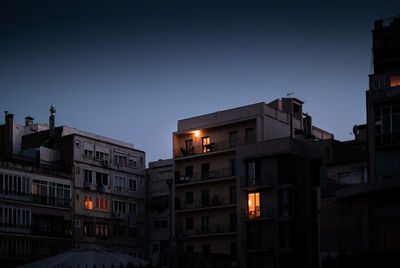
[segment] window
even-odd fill
[[[185,192],[185,204],[193,204],[193,192]]]
[[[118,191],[125,190],[127,187],[127,181],[125,177],[118,176],[114,176],[114,183],[115,189],[120,190]],[[133,188],[133,185],[132,186]]]
[[[109,228],[108,224],[102,224],[96,223],[96,236],[101,237],[108,237],[109,235]]]
[[[166,220],[161,220],[160,222],[161,228],[165,229],[168,228],[168,221]]]
[[[201,229],[203,234],[209,233],[210,231],[210,217],[208,216],[202,216],[202,222]]]
[[[107,186],[108,184],[108,174],[97,172],[96,173],[96,185],[103,185]]]
[[[163,171],[159,172],[159,180],[163,180],[172,179],[172,170],[167,170],[169,171]]]
[[[123,167],[127,166],[127,158],[126,156],[118,155],[114,155],[114,163],[119,166],[123,166]],[[133,161],[132,164],[133,166]]]
[[[185,140],[185,152],[188,153],[192,153],[193,151],[193,140],[191,139],[187,140]]]
[[[294,198],[294,193],[292,189],[280,189],[279,192],[279,215],[284,217],[288,216],[292,216],[293,212],[293,206],[295,205]]]
[[[193,166],[186,166],[185,169],[185,178],[189,179],[193,177]]]
[[[158,229],[160,228],[160,221],[153,221],[153,229],[157,230]]]
[[[84,152],[84,156],[86,157],[93,158],[93,151],[91,150],[85,149]]]
[[[129,214],[132,215],[136,215],[137,213],[137,205],[132,203],[129,203]]]
[[[90,170],[86,170],[86,169],[84,170],[85,176],[84,178],[85,182],[92,183],[92,171]]]
[[[211,150],[210,137],[208,136],[206,137],[202,137],[202,151],[203,153],[210,152]]]
[[[109,154],[102,152],[96,151],[96,160],[108,160],[109,158]]]
[[[103,198],[96,198],[95,203],[95,209],[101,211],[108,211],[108,200]]]
[[[236,171],[237,167],[236,163],[236,159],[230,159],[229,162],[229,176],[236,176]]]
[[[209,163],[203,163],[201,166],[201,176],[202,180],[206,180],[209,179],[210,171],[210,167]]]
[[[392,104],[375,108],[375,139],[376,145],[382,145],[400,143],[400,103],[395,103],[397,104]]]
[[[132,179],[129,179],[129,191],[136,191],[137,187],[137,183],[136,180]]]
[[[400,75],[394,75],[396,76],[391,76],[390,79],[390,87],[400,86]]]
[[[154,243],[152,244],[153,248],[152,246],[152,252],[154,253],[158,253],[159,251],[159,244],[158,243]]]
[[[248,142],[254,142],[255,140],[255,132],[254,128],[247,128],[245,131],[245,141]]]
[[[238,135],[237,131],[231,131],[233,132],[229,132],[229,144],[231,148],[236,147],[238,143]]]
[[[93,204],[92,197],[90,196],[84,196],[84,205],[87,209],[92,210],[93,208]]]
[[[251,161],[247,162],[247,176],[248,184],[250,185],[254,185],[255,183],[256,169],[256,165],[255,161]]]
[[[188,231],[189,230],[193,229],[194,223],[193,218],[191,217],[189,217],[185,219],[185,227]]]
[[[230,204],[236,204],[236,186],[234,185],[232,186],[230,186]]]
[[[208,189],[206,189],[201,191],[201,201],[202,207],[208,207],[210,204],[210,193]]]
[[[248,193],[248,218],[257,218],[261,216],[260,209],[260,196],[259,192],[254,192],[256,193]]]
[[[80,148],[80,141],[78,140],[75,141],[75,146],[78,148]]]
[[[92,236],[94,235],[93,224],[92,222],[84,222],[83,225],[83,235],[86,236]]]

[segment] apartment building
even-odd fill
[[[13,115],[6,113],[5,118],[5,124],[0,126],[0,235],[0,259],[4,266],[11,267],[60,253],[70,249],[72,245],[72,193],[73,177],[69,169],[57,162],[52,163],[34,158],[23,157],[21,149],[21,139],[24,134],[32,133],[44,129],[49,129],[46,125],[33,124],[33,118],[27,116],[25,126],[14,123]]]
[[[179,265],[186,267],[199,265],[209,267],[216,265],[248,267],[253,267],[253,263],[248,263],[242,255],[245,232],[238,230],[238,224],[244,219],[259,215],[259,212],[251,211],[254,215],[246,214],[243,210],[243,199],[247,205],[253,202],[254,207],[259,207],[257,195],[243,194],[241,187],[241,178],[238,172],[245,161],[239,153],[239,148],[246,145],[257,144],[266,141],[284,138],[295,138],[306,142],[333,138],[332,134],[312,126],[311,117],[302,112],[302,102],[294,98],[285,98],[268,103],[259,103],[178,121],[178,131],[173,134],[174,166],[174,216],[176,247]],[[272,204],[276,205],[279,200],[275,199]]]
[[[33,163],[40,167],[46,167],[50,169],[67,172],[69,176],[68,184],[61,184],[69,186],[69,230],[68,235],[70,243],[69,247],[83,248],[90,244],[95,244],[121,252],[142,258],[146,256],[146,232],[145,197],[146,193],[145,164],[145,153],[134,148],[132,144],[104,137],[65,126],[55,127],[55,109],[52,105],[50,110],[51,114],[48,127],[27,131],[19,136],[12,132],[12,121],[9,114],[5,115],[8,119],[4,132],[8,134],[3,147],[7,152],[4,156],[25,163]],[[29,193],[37,191],[34,187],[39,187],[39,194],[52,198],[54,189],[49,186],[59,184],[53,180],[40,179],[39,186],[35,186],[36,179],[32,180],[31,184],[27,185]],[[16,135],[20,141],[19,150],[14,150],[12,154],[10,142],[15,142]],[[46,180],[49,188],[40,188]]]
[[[151,162],[149,162],[149,167],[147,170],[147,204],[148,242],[148,252],[152,265],[168,266],[171,261],[172,245],[172,206],[171,208],[172,200],[173,166],[173,159],[167,159]]]

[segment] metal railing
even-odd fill
[[[240,186],[243,187],[251,187],[268,186],[272,186],[273,184],[273,178],[272,176],[254,177],[253,178],[247,177],[242,177],[241,175],[240,180]]]
[[[226,223],[222,224],[213,224],[197,226],[194,228],[194,232],[193,232],[187,235],[201,235],[216,234],[229,233],[236,232],[236,226],[232,224]]]
[[[183,148],[183,147],[174,150],[174,157],[182,157],[201,154],[204,154],[212,152],[230,149],[234,148],[239,145],[257,142],[255,137],[251,139],[247,139],[244,137],[240,137],[240,138],[229,140],[227,140],[212,142],[206,145],[195,145],[190,148]]]
[[[244,220],[248,220],[267,219],[273,219],[274,215],[274,207],[271,205],[260,205],[262,206],[258,206],[251,210],[247,209],[242,209],[241,212],[241,219]]]
[[[266,235],[262,233],[257,233],[252,236],[242,239],[243,247],[246,250],[250,251],[255,250],[253,251],[267,250],[271,250],[274,246],[273,242],[274,240],[272,235]]]
[[[179,184],[197,182],[204,182],[206,181],[218,179],[232,177],[232,176],[236,176],[236,170],[231,170],[228,168],[224,168],[226,169],[215,169],[211,170],[208,172],[201,172],[195,173],[190,176],[184,177],[176,176],[175,180],[175,184]]]
[[[58,198],[54,197],[39,195],[35,195],[35,194],[16,191],[6,191],[0,190],[0,198],[12,200],[29,202],[37,204],[47,205],[67,208],[71,208],[71,199]]]
[[[210,199],[197,199],[193,201],[195,202],[181,204],[180,199],[178,198],[175,203],[176,204],[175,209],[178,210],[188,210],[206,208],[220,207],[225,206],[234,205],[233,199],[232,201],[227,197],[223,196],[223,197],[216,195],[215,195]]]

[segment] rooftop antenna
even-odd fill
[[[289,91],[286,95],[286,97],[288,97],[294,94],[294,91],[290,92]]]

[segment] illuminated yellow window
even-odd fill
[[[211,150],[210,143],[210,137],[206,136],[208,137],[202,137],[202,152],[205,153],[210,151]]]
[[[390,87],[400,86],[400,75],[395,75],[397,76],[391,76],[390,79]]]
[[[260,199],[259,192],[255,192],[257,193],[249,193],[248,196],[248,217],[251,218],[255,218],[260,217]]]

